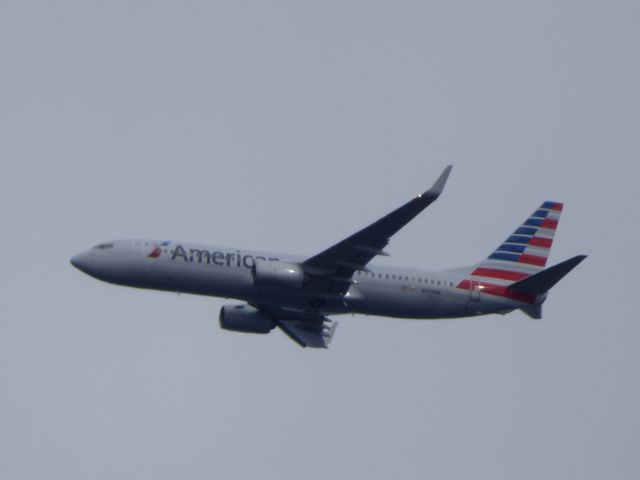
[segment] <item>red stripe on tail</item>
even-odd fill
[[[545,267],[547,258],[526,254],[522,254],[519,259],[519,263],[521,263],[539,266]]]
[[[532,237],[529,242],[529,245],[547,248],[551,248],[552,243],[552,239],[545,238],[539,237]]]
[[[529,274],[513,271],[497,269],[489,268],[484,268],[480,267],[475,269],[471,274],[472,275],[501,279],[515,281],[521,280],[529,276]]]

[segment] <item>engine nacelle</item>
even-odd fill
[[[298,264],[289,263],[277,261],[268,261],[256,260],[252,268],[252,280],[254,285],[259,286],[288,287],[299,287],[303,285],[304,279],[304,272],[302,266]]]
[[[221,308],[219,316],[220,328],[228,330],[249,333],[259,333],[263,334],[268,333],[275,327],[275,322],[271,316],[245,304],[246,305],[226,305]]]

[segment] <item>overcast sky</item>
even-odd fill
[[[634,1],[247,2],[28,2],[0,1],[0,196],[3,226],[0,319],[0,477],[4,479],[173,479],[177,478],[372,479],[636,479],[640,473],[639,322],[637,308],[640,92],[640,3]],[[108,239],[138,237],[179,240],[313,255],[428,188],[447,163],[455,166],[442,197],[390,242],[384,264],[438,269],[470,264],[484,257],[545,199],[566,202],[550,263],[585,253],[590,257],[552,291],[540,322],[519,313],[451,321],[414,321],[343,316],[329,351],[303,350],[278,331],[259,337],[220,331],[217,317],[224,300],[122,288],[102,283],[70,267],[69,256]]]

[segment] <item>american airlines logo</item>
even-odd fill
[[[238,250],[233,252],[213,251],[191,248],[187,249],[179,244],[173,249],[168,252],[172,261],[181,260],[185,262],[204,264],[211,264],[221,266],[230,266],[252,268],[256,260],[271,261],[277,261],[280,259],[276,257],[253,256],[249,254],[245,254]],[[159,246],[155,246],[153,250],[148,255],[149,258],[158,258],[162,253],[164,247],[168,246],[171,242],[162,242]]]
[[[164,241],[159,244],[159,246],[155,244],[154,248],[151,253],[149,253],[148,257],[153,258],[157,258],[161,255],[162,251],[162,247],[167,247],[170,243],[170,241]]]

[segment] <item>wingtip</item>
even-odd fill
[[[452,165],[448,165],[443,171],[439,177],[433,185],[425,194],[433,195],[437,197],[441,194],[447,181],[451,171],[453,167]]]

